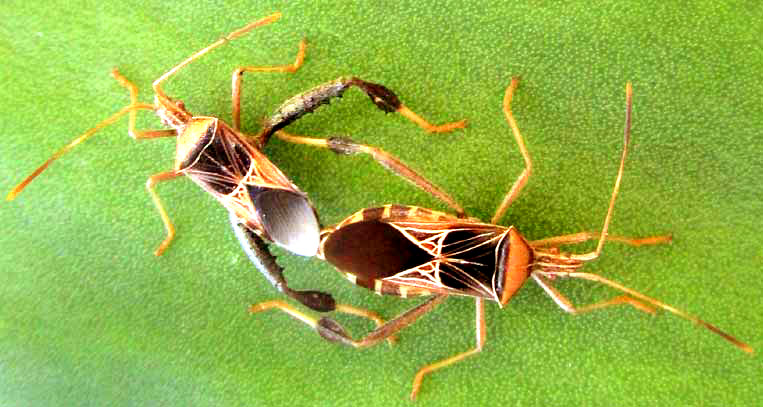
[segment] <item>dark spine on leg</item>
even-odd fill
[[[324,104],[329,104],[331,99],[335,97],[341,97],[348,88],[353,78],[340,78],[334,81],[320,85],[308,91],[293,97],[284,102],[268,120],[265,125],[263,132],[266,138],[306,114],[314,111]]]
[[[343,77],[334,81],[320,85],[308,91],[291,98],[284,102],[266,122],[262,131],[262,139],[265,145],[273,133],[281,129],[308,113],[312,113],[322,105],[329,104],[331,99],[337,97],[342,97],[343,93],[351,86],[356,86],[367,94],[373,103],[381,110],[388,113],[397,111],[401,105],[399,98],[389,89],[382,85],[368,82],[356,77]]]

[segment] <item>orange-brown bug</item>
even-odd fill
[[[282,14],[276,13],[248,24],[195,53],[154,81],[155,100],[153,104],[141,103],[137,100],[138,88],[115,69],[112,73],[116,80],[129,91],[131,103],[80,136],[58,151],[9,193],[7,199],[12,200],[36,177],[54,161],[74,147],[123,116],[129,115],[129,135],[135,139],[177,137],[177,151],[174,169],[148,177],[147,187],[167,231],[167,236],[154,253],[159,256],[167,247],[174,237],[174,228],[155,190],[155,184],[185,175],[215,197],[247,227],[263,237],[296,254],[310,256],[315,255],[319,245],[319,220],[305,193],[292,183],[260,150],[274,134],[286,141],[323,147],[342,154],[367,153],[383,165],[426,191],[451,204],[456,211],[463,212],[453,199],[394,157],[379,149],[355,143],[345,138],[318,139],[282,134],[278,131],[303,115],[312,112],[332,98],[339,97],[350,87],[357,87],[367,93],[375,105],[385,112],[398,112],[429,132],[447,132],[465,126],[465,120],[438,126],[432,125],[402,104],[396,95],[384,86],[368,82],[356,77],[343,77],[316,87],[288,100],[267,120],[257,135],[251,137],[240,131],[240,100],[242,75],[246,72],[295,72],[302,66],[306,50],[305,39],[300,44],[294,64],[278,66],[241,67],[234,70],[232,77],[233,124],[229,125],[214,116],[193,116],[185,107],[184,102],[166,96],[161,85],[187,65],[216,48],[248,33],[254,29],[277,21]],[[149,110],[155,112],[169,129],[161,130],[135,130],[135,122],[137,110]]]
[[[503,111],[525,161],[525,169],[512,186],[489,224],[475,219],[464,219],[443,213],[410,206],[396,205],[360,210],[334,227],[323,230],[319,256],[329,262],[350,281],[382,295],[393,295],[401,297],[431,296],[428,300],[391,320],[359,340],[353,339],[341,325],[327,317],[316,319],[281,301],[271,301],[253,305],[250,309],[254,313],[273,308],[280,309],[312,327],[325,339],[358,348],[371,346],[393,335],[433,309],[451,295],[474,297],[476,306],[476,344],[474,348],[420,368],[413,381],[411,398],[416,398],[423,379],[427,374],[460,361],[481,351],[486,340],[484,301],[491,300],[504,307],[527,279],[532,279],[566,312],[577,314],[620,304],[627,304],[647,313],[653,313],[659,308],[701,325],[747,353],[755,352],[749,345],[698,318],[599,275],[579,271],[583,264],[598,258],[607,239],[638,246],[671,242],[670,235],[641,238],[608,237],[608,231],[624,168],[630,137],[632,90],[630,83],[626,86],[626,114],[623,149],[618,172],[601,233],[579,233],[532,241],[525,239],[516,228],[496,225],[510,204],[515,200],[531,174],[531,161],[510,108],[512,97],[519,82],[516,77],[507,88],[503,103]],[[552,280],[565,277],[583,279],[598,282],[624,293],[613,299],[581,307],[576,306],[553,286]],[[598,244],[594,251],[578,254],[560,252],[558,246],[583,242],[598,238]]]

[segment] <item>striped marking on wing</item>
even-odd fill
[[[466,239],[456,240],[446,243],[447,238],[454,233],[474,230],[470,228],[460,228],[432,229],[430,225],[418,222],[390,222],[389,224],[396,228],[411,241],[430,254],[434,259],[419,266],[407,269],[383,280],[412,287],[429,288],[433,286],[457,291],[461,290],[443,282],[443,276],[456,281],[480,295],[497,300],[497,294],[492,286],[480,281],[466,271],[463,267],[491,267],[491,265],[469,260],[469,253],[477,253],[485,246],[494,245],[503,238],[508,231],[503,229],[489,228]]]

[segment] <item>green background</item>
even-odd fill
[[[263,74],[245,76],[243,127],[251,131],[285,99],[317,84],[350,73],[388,86],[415,110],[435,122],[469,119],[469,129],[446,135],[428,135],[400,117],[378,112],[360,92],[351,91],[339,102],[292,125],[292,132],[316,136],[344,134],[393,153],[449,192],[473,215],[488,220],[523,164],[499,107],[511,75],[523,76],[513,107],[535,166],[527,188],[500,223],[516,225],[530,239],[601,228],[621,148],[625,81],[634,86],[633,144],[610,232],[629,236],[674,233],[673,245],[635,249],[614,243],[606,246],[602,258],[584,270],[600,273],[699,316],[763,350],[761,291],[761,122],[763,9],[759,2],[678,2],[530,3],[503,5],[419,0],[378,5],[344,2],[228,2],[211,6],[187,2],[6,2],[0,5],[0,79],[4,87],[0,109],[0,186],[6,192],[63,144],[128,103],[126,93],[108,74],[115,65],[141,88],[143,101],[151,101],[150,83],[172,66],[231,30],[280,9],[283,19],[211,54],[181,72],[164,88],[198,114],[230,118],[230,74],[235,66],[291,63],[301,36],[310,40],[305,66],[295,75]],[[248,263],[228,229],[226,211],[186,179],[158,187],[179,233],[164,257],[151,255],[164,230],[143,185],[148,175],[172,168],[173,140],[133,142],[123,119],[54,164],[15,201],[0,205],[0,405],[406,405],[412,377],[420,366],[469,348],[474,342],[472,301],[455,298],[401,334],[399,345],[358,351],[323,342],[311,330],[278,312],[248,316],[247,304],[279,297]],[[625,307],[577,317],[564,314],[535,284],[528,284],[504,310],[488,304],[488,342],[482,354],[426,378],[418,405],[753,405],[761,400],[761,359],[744,354],[714,335],[670,315],[650,317]],[[324,222],[330,225],[359,209],[393,202],[448,209],[365,158],[342,158],[325,151],[273,141],[265,151],[311,197]],[[293,286],[329,290],[341,301],[370,308],[389,318],[418,302],[376,296],[347,282],[324,263],[277,252]],[[561,281],[557,286],[579,305],[607,297],[613,292],[583,281]],[[365,321],[341,317],[343,324],[358,335],[370,328]],[[141,126],[158,127],[158,119],[142,112]]]

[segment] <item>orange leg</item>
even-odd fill
[[[249,309],[250,313],[255,313],[271,309],[277,309],[284,312],[314,329],[320,331],[319,325],[319,321],[312,317],[304,313],[282,300],[273,300],[251,305]],[[358,316],[371,320],[376,324],[377,328],[384,325],[384,320],[377,314],[371,311],[344,304],[337,304],[335,311]],[[392,335],[385,338],[390,345],[394,344],[396,337]]]
[[[168,171],[152,175],[148,178],[146,186],[165,227],[167,235],[163,242],[158,246],[154,253],[157,256],[161,255],[171,242],[174,237],[175,233],[174,227],[171,222],[167,214],[159,197],[154,188],[156,184],[160,182],[172,180],[183,175],[181,173],[172,171]]]
[[[464,217],[465,213],[462,207],[448,194],[409,167],[396,157],[378,148],[356,143],[347,138],[333,138],[327,139],[298,136],[287,133],[283,131],[279,131],[274,134],[280,139],[291,143],[311,145],[315,147],[326,148],[339,154],[368,154],[381,165],[397,175],[407,180],[419,188],[444,202],[456,211],[459,217]]]
[[[590,240],[601,238],[601,233],[593,232],[581,232],[573,234],[564,235],[527,242],[532,248],[547,247],[557,247],[563,245],[583,243]],[[623,243],[637,247],[644,245],[648,245],[667,244],[672,242],[672,235],[654,236],[639,238],[616,236],[609,235],[606,240]]]
[[[368,95],[372,103],[379,109],[387,113],[397,112],[420,127],[428,132],[449,132],[466,126],[466,120],[438,125],[433,125],[414,112],[402,103],[397,95],[389,89],[382,85],[369,82],[357,77],[341,77],[336,80],[324,83],[291,98],[285,101],[270,118],[265,121],[263,127],[257,137],[260,146],[266,145],[273,134],[308,113],[316,111],[320,106],[328,104],[331,99],[341,97],[350,87],[356,87]]]
[[[653,314],[656,312],[655,308],[626,295],[616,297],[612,299],[599,302],[581,307],[576,307],[549,282],[542,277],[536,274],[531,275],[536,282],[552,299],[556,304],[566,312],[573,314],[580,314],[602,309],[610,306],[614,306],[624,304],[630,305],[639,310],[646,313]]]
[[[492,224],[497,224],[508,208],[518,196],[530,177],[532,170],[532,163],[527,149],[511,110],[511,103],[514,91],[519,86],[519,78],[516,77],[511,80],[510,86],[506,89],[503,101],[503,110],[505,118],[511,129],[519,148],[525,162],[525,168],[511,187],[496,211],[491,221]]]
[[[232,76],[232,112],[233,128],[240,131],[240,109],[241,83],[244,72],[270,72],[293,73],[297,71],[302,65],[305,57],[307,45],[306,39],[302,39],[300,43],[297,55],[294,63],[285,65],[275,66],[250,66],[240,67],[234,70]]]
[[[426,131],[432,133],[437,133],[450,132],[457,129],[465,128],[467,124],[467,120],[462,120],[455,122],[446,123],[441,125],[433,125],[404,105],[402,103],[396,111],[409,120],[413,122]]]
[[[458,362],[472,355],[479,353],[482,349],[486,340],[486,327],[484,309],[484,300],[481,298],[475,298],[476,316],[475,314],[476,325],[475,329],[476,343],[475,347],[471,349],[434,363],[424,366],[419,370],[414,378],[410,398],[415,400],[421,385],[424,376],[440,369]]]
[[[602,308],[622,303],[626,303],[646,312],[654,312],[654,308],[659,308],[703,327],[716,334],[745,352],[752,354],[755,350],[747,344],[707,322],[672,306],[596,274],[573,271],[534,271],[531,275],[536,282],[552,297],[557,304],[567,312],[578,313]],[[612,300],[577,309],[548,283],[544,281],[544,277],[563,277],[583,279],[600,283],[624,293],[625,295]]]
[[[134,110],[130,112],[129,118],[128,133],[132,138],[136,140],[157,138],[166,137],[177,137],[177,132],[173,129],[151,130],[135,130],[137,110]],[[130,92],[131,105],[137,105],[138,87],[130,81],[119,72],[117,68],[114,68],[111,73],[114,78],[124,87]]]
[[[419,318],[429,312],[446,299],[448,295],[440,294],[429,298],[427,301],[409,310],[380,326],[360,340],[355,340],[346,332],[342,326],[332,319],[324,317],[320,319],[314,327],[323,338],[330,341],[340,343],[357,348],[363,348],[372,346],[381,341],[386,339],[413,323]]]

